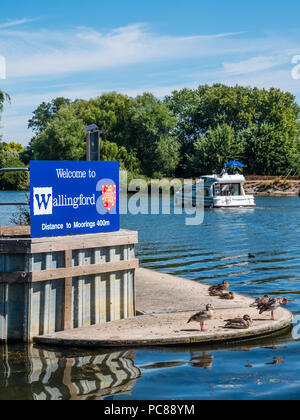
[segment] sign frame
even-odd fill
[[[95,161],[30,161],[30,203],[31,225],[31,237],[35,238],[86,234],[108,232],[115,232],[120,230],[119,178],[119,162]]]

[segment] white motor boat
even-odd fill
[[[222,175],[215,175],[203,176],[199,178],[199,181],[204,180],[204,186],[201,182],[188,186],[184,187],[175,194],[175,205],[182,205],[186,203],[191,204],[195,206],[197,202],[197,185],[199,185],[200,194],[198,193],[200,200],[204,199],[204,207],[209,208],[222,208],[251,207],[255,207],[255,200],[253,195],[246,195],[244,188],[244,184],[246,180],[244,176],[240,174],[229,175],[226,171]]]

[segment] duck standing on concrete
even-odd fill
[[[220,299],[227,300],[234,300],[235,298],[235,296],[233,292],[229,292],[227,293],[223,293],[220,295]]]
[[[261,314],[265,312],[271,312],[271,319],[272,321],[276,321],[278,320],[274,318],[274,311],[282,306],[284,306],[288,304],[288,300],[285,298],[280,297],[275,299],[270,299],[269,302],[265,303],[258,307],[259,313]]]
[[[256,299],[254,303],[249,306],[251,307],[255,307],[259,308],[263,305],[269,302],[271,298],[267,295],[262,296],[264,297],[258,298]]]
[[[227,290],[230,286],[230,284],[226,281],[225,280],[220,284],[215,286],[211,286],[209,289],[209,292],[210,296],[218,296]]]
[[[226,323],[225,328],[240,329],[249,329],[252,324],[253,323],[251,317],[248,315],[246,315],[242,318],[238,318],[225,320]]]
[[[211,304],[208,304],[205,311],[202,311],[194,315],[189,319],[188,323],[193,322],[200,322],[200,328],[202,332],[206,332],[207,331],[204,327],[204,323],[207,321],[212,319],[214,314],[213,312],[214,308]]]

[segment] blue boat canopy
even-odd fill
[[[243,168],[246,166],[242,163],[237,161],[230,161],[232,162],[228,162],[225,166],[226,167],[239,167]]]

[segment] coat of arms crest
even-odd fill
[[[115,206],[117,201],[117,186],[114,184],[110,184],[112,185],[102,185],[102,201],[104,206],[109,213]]]

